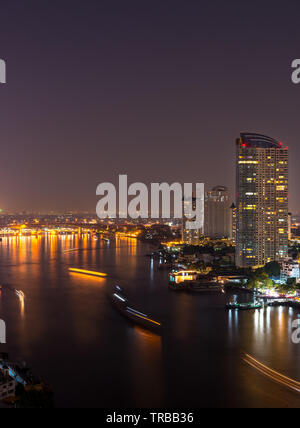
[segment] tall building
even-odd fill
[[[289,213],[288,216],[288,236],[289,242],[292,238],[292,213]]]
[[[230,228],[230,238],[234,246],[236,244],[236,240],[237,222],[237,212],[236,205],[233,203],[230,208],[231,208],[231,214],[230,221],[231,219]]]
[[[212,239],[229,238],[230,236],[230,208],[229,195],[228,188],[223,186],[216,186],[210,191],[205,193],[205,221],[204,232],[206,236]]]
[[[202,224],[199,229],[190,229],[186,227],[186,223],[191,221],[184,214],[183,218],[182,229],[182,239],[183,243],[190,245],[198,245],[203,237],[203,221],[202,219]],[[196,198],[194,197],[189,200],[190,199],[184,199],[183,202],[183,213],[187,212],[187,208],[193,209],[195,212],[196,208]],[[203,203],[202,205],[202,211],[203,209]]]
[[[237,205],[237,231],[236,262],[239,267],[253,267],[262,266],[271,261],[283,261],[288,255],[288,148],[281,143],[269,137],[257,134],[243,133],[237,141]]]

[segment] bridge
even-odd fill
[[[12,224],[5,226],[6,229],[14,231],[20,235],[24,232],[29,231],[34,234],[49,232],[54,234],[67,233],[69,232],[81,234],[84,233],[89,233],[93,235],[98,235],[113,236],[116,232],[120,232],[124,231],[124,228],[128,228],[128,225],[123,225],[113,226],[111,231],[110,226],[90,223],[80,222],[46,222],[42,223],[38,222],[30,222],[32,223],[16,224]]]

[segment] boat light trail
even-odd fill
[[[135,314],[135,316],[148,321],[159,326],[161,326],[161,324],[160,323],[153,320],[147,317],[139,315],[136,313],[131,311],[130,308],[127,308],[126,311],[133,314],[134,316]]]
[[[244,354],[243,361],[259,372],[276,382],[289,388],[299,393],[300,393],[300,382],[298,382],[268,367],[252,357],[248,354]]]
[[[114,293],[114,296],[120,300],[120,301],[125,302],[126,302],[126,300],[120,296],[118,294]]]
[[[142,316],[147,317],[147,315],[140,312],[136,310],[129,307],[127,307],[128,310],[134,312],[134,313]]]
[[[23,291],[20,290],[16,290],[15,288],[15,293],[20,299],[24,299],[25,297],[25,295]]]
[[[85,270],[81,269],[71,268],[69,268],[69,271],[73,273],[77,273],[85,275],[101,277],[103,278],[108,276],[106,275],[108,274],[99,272]]]

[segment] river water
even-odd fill
[[[232,293],[200,294],[177,293],[168,290],[168,272],[158,269],[157,263],[146,256],[152,248],[133,239],[114,239],[109,243],[95,240],[87,235],[81,236],[5,237],[0,245],[0,283],[4,286],[0,298],[0,316],[7,324],[7,345],[0,345],[0,352],[9,352],[12,360],[25,360],[32,369],[53,387],[56,407],[277,407],[300,407],[300,393],[278,383],[244,362],[243,353],[249,354],[258,361],[290,378],[300,381],[300,346],[292,343],[292,323],[297,317],[297,311],[287,308],[270,308],[248,312],[226,312],[223,306],[234,297]],[[121,285],[139,309],[164,322],[164,329],[161,337],[130,324],[112,307],[107,297],[107,290],[114,284]],[[108,273],[107,280],[67,272],[69,267],[84,268]],[[26,297],[24,302],[13,293],[14,288],[24,291]],[[236,297],[241,301],[251,298],[240,294]]]

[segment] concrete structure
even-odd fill
[[[236,159],[237,175],[237,231],[236,262],[239,267],[255,267],[262,266],[271,261],[283,261],[288,255],[288,148],[281,143],[269,137],[261,135],[243,133],[237,141]]]
[[[205,218],[204,235],[212,239],[229,238],[230,236],[230,208],[229,195],[228,188],[223,186],[216,186],[210,191],[206,192],[205,197]]]
[[[16,382],[15,381],[9,374],[9,369],[5,367],[2,369],[0,369],[0,400],[2,400],[8,397],[14,397],[15,395]]]
[[[299,283],[300,277],[300,269],[299,262],[294,260],[290,258],[287,259],[282,262],[282,273],[281,271],[282,276],[285,276],[289,278],[296,278]]]

